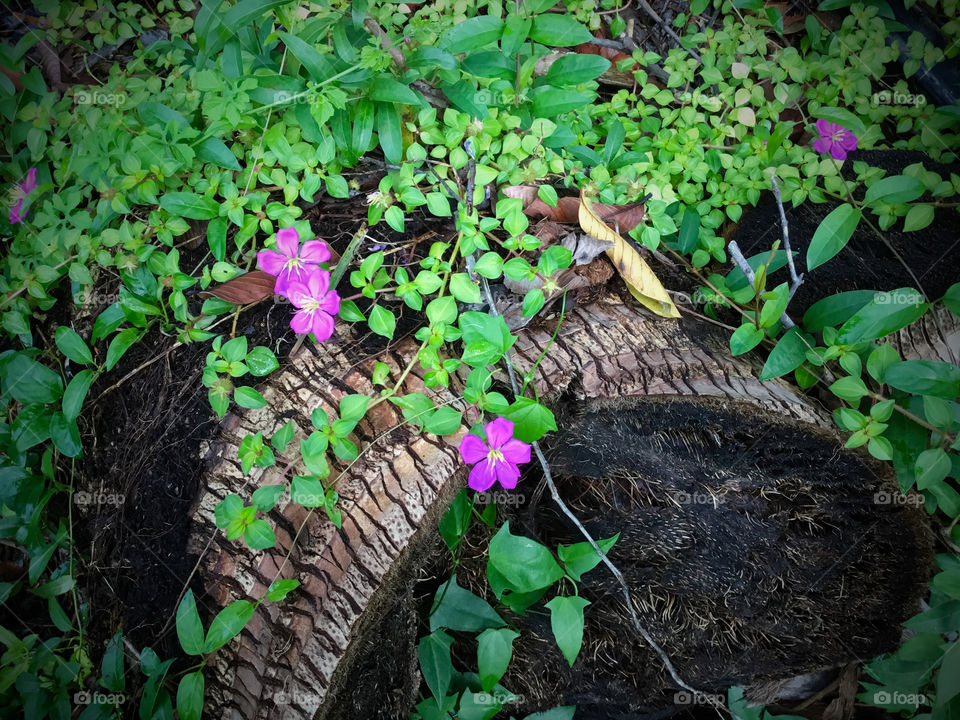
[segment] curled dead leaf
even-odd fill
[[[523,203],[523,212],[532,219],[546,218],[555,222],[571,224],[579,223],[581,200],[576,197],[566,197],[560,198],[556,207],[551,207],[538,198],[538,186],[526,185],[506,187],[503,192],[508,197],[521,199]],[[616,226],[621,234],[628,232],[641,223],[645,215],[644,205],[641,201],[622,205],[615,205],[600,203],[592,203],[593,212],[604,222]]]
[[[577,267],[590,264],[596,257],[614,247],[612,242],[597,239],[586,233],[571,233],[562,239],[560,244],[571,251],[573,261]]]
[[[216,287],[198,294],[201,299],[213,297],[239,305],[254,303],[261,301],[273,295],[276,277],[260,270],[254,270],[230,280]]]
[[[604,222],[593,209],[592,204],[581,195],[580,213],[579,217],[581,228],[587,233],[601,240],[611,241],[615,245],[606,253],[626,283],[631,293],[638,301],[657,315],[676,318],[680,317],[680,313],[656,276],[634,247]]]

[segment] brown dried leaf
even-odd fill
[[[523,203],[523,212],[532,219],[544,218],[560,223],[575,224],[579,222],[580,210],[580,199],[575,197],[560,198],[556,208],[551,207],[538,198],[538,186],[526,185],[504,188],[504,194],[508,197],[521,199]],[[609,224],[615,224],[621,233],[628,232],[641,223],[645,215],[643,202],[635,202],[622,205],[614,205],[599,203],[592,203],[593,211],[600,219]]]
[[[609,240],[615,246],[606,253],[625,281],[632,295],[643,305],[660,316],[678,318],[680,313],[658,279],[633,246],[607,225],[593,210],[589,201],[581,196],[580,219],[581,228],[587,233],[601,240]]]
[[[198,294],[200,298],[214,297],[229,302],[242,305],[259,302],[273,295],[276,277],[260,270],[254,270],[232,279],[210,290]]]

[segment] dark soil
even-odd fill
[[[932,224],[922,231],[902,233],[903,222],[901,218],[883,234],[903,261],[902,263],[863,220],[844,249],[832,260],[806,273],[806,251],[819,224],[840,202],[832,200],[818,205],[807,202],[794,210],[789,202],[785,204],[790,240],[798,272],[806,274],[787,311],[797,321],[815,301],[842,291],[866,289],[881,291],[918,286],[932,300],[941,297],[960,275],[960,214],[956,207],[938,207]],[[771,191],[762,195],[757,207],[746,212],[732,236],[738,243],[746,257],[769,251],[774,241],[782,236],[779,210]],[[853,162],[863,161],[886,170],[888,175],[900,174],[906,166],[919,162],[948,180],[951,173],[960,173],[960,164],[940,165],[921,152],[869,150],[850,153],[842,173],[848,181],[854,181]],[[784,268],[770,275],[768,288],[789,280],[788,270]],[[918,202],[936,200],[924,196]],[[875,225],[877,217],[868,213]],[[862,191],[854,196],[862,198]]]

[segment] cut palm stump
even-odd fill
[[[876,502],[897,492],[891,472],[861,454],[844,450],[828,414],[782,381],[760,382],[758,356],[729,357],[726,331],[686,319],[665,320],[612,295],[569,312],[535,372],[536,389],[557,414],[560,431],[543,439],[563,495],[596,539],[622,533],[610,556],[626,576],[640,618],[689,684],[714,693],[730,685],[768,682],[874,655],[896,647],[900,622],[914,613],[930,572],[931,538],[922,510],[912,504]],[[333,413],[344,393],[376,394],[369,381],[373,365],[349,328],[341,325],[336,340],[319,347],[319,357],[303,351],[263,389],[268,408],[231,417],[209,449],[210,468],[195,507],[195,550],[216,538],[200,569],[210,597],[221,606],[240,598],[260,598],[283,564],[281,576],[298,578],[303,586],[281,603],[264,603],[239,639],[211,658],[206,698],[213,717],[233,718],[354,718],[402,718],[421,693],[415,642],[424,631],[423,602],[448,575],[436,523],[467,474],[456,449],[463,432],[446,439],[416,432],[388,402],[377,405],[357,428],[362,455],[337,482],[344,522],[339,530],[322,515],[282,501],[269,519],[277,528],[277,548],[253,552],[214,528],[214,507],[229,492],[248,498],[258,486],[277,482],[277,468],[242,476],[236,451],[241,438],[260,429],[268,436],[292,417],[304,429],[316,406]],[[545,614],[513,619],[523,628],[504,685],[524,699],[511,714],[575,702],[580,719],[670,715],[674,691],[658,657],[635,635],[611,575],[601,566],[586,575],[579,592],[588,599],[584,650],[573,669],[568,668],[552,638]],[[582,540],[538,487],[535,463],[517,488],[527,502],[513,513],[511,527],[551,546]],[[520,373],[528,371],[548,345],[553,329],[549,324],[524,330],[511,354]],[[481,558],[467,555],[457,578],[488,599]],[[381,356],[397,379],[417,348],[403,343]],[[475,656],[454,646],[457,667],[474,670]],[[455,391],[438,390],[435,402],[461,407]],[[431,393],[412,372],[404,390]]]

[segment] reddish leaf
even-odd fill
[[[538,198],[536,186],[524,185],[508,187],[504,191],[505,196],[522,199],[523,203],[523,212],[532,219],[545,218],[557,223],[577,224],[579,220],[580,199],[576,197],[560,198],[556,208],[551,207]],[[641,223],[644,217],[644,205],[640,201],[623,205],[614,205],[595,203],[591,205],[595,214],[605,222],[617,228],[621,234],[628,232]]]
[[[199,297],[203,298],[214,297],[236,304],[245,304],[256,303],[273,295],[276,277],[259,270],[254,270],[245,274],[230,280],[208,291],[199,293]]]

